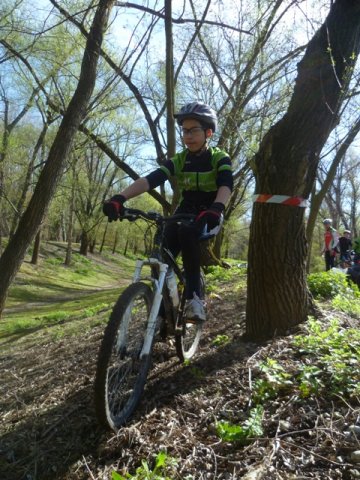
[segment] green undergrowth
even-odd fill
[[[179,464],[176,459],[168,455],[164,452],[161,452],[156,455],[153,469],[146,460],[142,460],[141,465],[136,470],[134,474],[129,473],[125,473],[125,475],[121,475],[120,473],[113,471],[112,474],[112,480],[172,480],[172,479],[176,473],[175,467]]]
[[[336,405],[342,405],[358,407],[360,394],[360,366],[359,291],[357,286],[348,282],[344,274],[324,273],[309,275],[309,287],[314,297],[324,306],[327,301],[331,306],[334,316],[315,319],[311,316],[301,328],[301,333],[287,338],[285,350],[286,354],[282,355],[275,350],[264,348],[263,353],[252,363],[249,387],[247,408],[227,411],[226,419],[216,418],[214,427],[217,435],[222,441],[243,445],[247,445],[259,438],[267,435],[266,425],[276,413],[273,407],[286,410],[285,405],[291,405],[296,412],[305,402],[315,402],[318,406],[331,404],[331,408],[336,410]],[[218,346],[228,339],[219,336],[212,342]],[[357,319],[349,323],[343,316],[343,312]]]
[[[345,274],[332,271],[325,272],[310,274],[308,277],[308,283],[310,291],[314,297],[320,304],[325,301],[331,304],[332,307],[349,315],[355,317],[360,317],[360,291],[358,286],[349,280]]]
[[[217,293],[221,292],[223,288],[231,284],[232,291],[236,292],[245,288],[246,286],[246,268],[242,266],[237,262],[233,260],[226,260],[227,265],[228,264],[229,268],[225,268],[220,266],[210,266],[206,268],[206,290],[208,294]]]
[[[304,402],[310,401],[325,405],[331,403],[333,409],[336,409],[336,404],[358,407],[360,392],[360,330],[343,325],[335,318],[325,322],[310,318],[302,328],[302,333],[289,338],[286,347],[286,355],[265,355],[252,364],[247,408],[228,412],[225,419],[217,418],[214,425],[217,436],[224,442],[231,442],[240,445],[247,445],[257,439],[267,435],[264,419],[267,415],[267,423],[275,413],[274,406],[280,409],[291,404],[294,410],[298,410]]]

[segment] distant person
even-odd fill
[[[356,238],[354,241],[353,249],[354,253],[354,258],[353,260],[355,265],[360,265],[360,238]]]
[[[323,224],[325,229],[324,236],[324,244],[322,252],[325,258],[326,271],[328,271],[335,266],[335,262],[336,254],[338,253],[337,248],[338,250],[339,238],[336,229],[332,227],[332,219],[324,219]]]
[[[353,260],[353,264],[348,269],[347,274],[348,272],[348,276],[360,289],[360,238],[356,238],[354,241],[353,246],[354,255]]]
[[[344,267],[346,265],[351,265],[351,253],[352,247],[351,234],[350,230],[344,230],[343,234],[344,235],[339,238],[340,258],[341,265]]]

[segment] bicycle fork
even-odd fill
[[[140,353],[140,358],[146,355],[149,355],[151,349],[159,311],[163,296],[162,293],[168,267],[166,263],[161,262],[155,258],[151,258],[147,260],[137,260],[133,278],[133,282],[137,282],[141,279],[148,279],[152,281],[154,288],[154,293],[153,300],[147,323],[147,328],[142,349]],[[157,266],[159,270],[159,278],[157,279],[152,276],[148,277],[141,277],[141,273],[144,266],[148,266],[152,267]]]

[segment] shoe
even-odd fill
[[[194,323],[198,322],[202,322],[206,320],[206,316],[203,302],[194,292],[193,299],[186,300],[184,311],[184,316],[187,322]]]

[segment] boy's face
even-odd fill
[[[185,119],[182,124],[181,128],[183,141],[187,148],[192,152],[196,152],[200,150],[203,146],[206,140],[212,136],[212,129],[205,129],[201,126],[200,122],[194,119]]]

